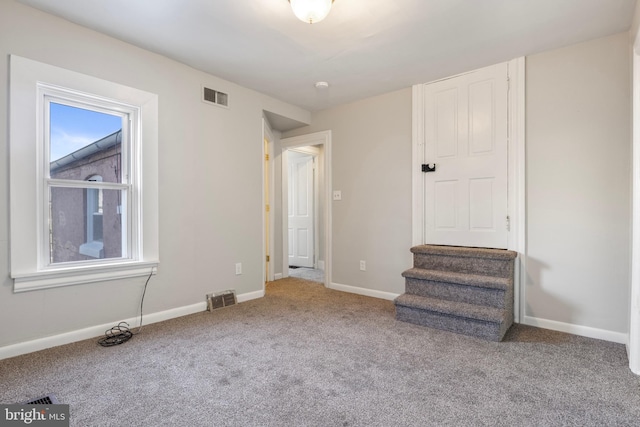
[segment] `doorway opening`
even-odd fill
[[[292,148],[283,152],[284,163],[287,167],[282,174],[286,173],[287,193],[287,209],[286,214],[288,219],[287,240],[288,275],[324,283],[324,270],[319,267],[320,262],[319,215],[318,208],[320,204],[319,199],[319,178],[318,163],[323,147],[311,146]]]
[[[282,222],[283,240],[282,267],[283,277],[298,277],[323,283],[327,288],[330,283],[330,233],[331,227],[330,204],[330,145],[331,135],[329,131],[281,139],[282,157]]]

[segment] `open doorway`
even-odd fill
[[[324,270],[318,267],[321,262],[319,238],[319,172],[317,168],[319,162],[318,158],[322,151],[322,147],[310,146],[292,148],[283,152],[283,158],[287,168],[282,172],[287,174],[287,209],[286,214],[288,219],[287,228],[287,239],[288,275],[324,283]]]
[[[330,232],[331,228],[330,207],[330,145],[331,135],[329,131],[281,139],[282,159],[282,228],[283,234],[282,269],[283,277],[293,276],[320,282],[326,286],[330,285]]]

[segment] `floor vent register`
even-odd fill
[[[228,290],[221,292],[217,293],[207,294],[207,310],[212,311],[237,304],[237,300],[236,295],[234,290]]]

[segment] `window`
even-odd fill
[[[38,110],[44,114],[43,152],[50,155],[43,156],[45,172],[44,178],[46,185],[44,205],[49,211],[43,216],[45,234],[48,239],[48,252],[42,256],[50,265],[100,259],[127,258],[132,252],[128,245],[131,240],[129,233],[133,227],[128,227],[128,210],[124,200],[133,200],[129,189],[137,184],[131,178],[129,160],[138,143],[129,127],[135,127],[138,114],[137,110],[104,100],[88,99],[83,95],[39,84],[39,99],[43,105]]]
[[[15,292],[58,286],[145,275],[157,265],[157,96],[142,91],[11,55],[11,106],[10,138],[11,156],[11,271]]]

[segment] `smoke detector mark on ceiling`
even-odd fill
[[[203,102],[220,106],[227,108],[229,108],[229,94],[219,91],[203,86],[202,89],[202,100]]]

